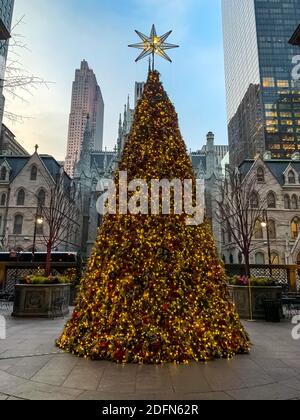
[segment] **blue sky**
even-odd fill
[[[224,73],[220,0],[84,0],[15,0],[14,22],[24,14],[24,22],[16,30],[24,36],[30,50],[20,51],[20,59],[27,70],[52,82],[48,88],[43,87],[35,90],[27,98],[26,103],[8,98],[7,104],[8,110],[29,117],[22,123],[7,123],[17,135],[19,140],[29,151],[33,151],[36,143],[40,144],[40,152],[52,154],[61,161],[65,158],[72,83],[75,69],[79,66],[81,60],[86,59],[95,72],[105,100],[105,123],[104,142],[107,149],[112,149],[116,142],[119,114],[123,109],[128,93],[133,97],[134,82],[145,80],[147,73],[147,60],[136,64],[137,50],[130,49],[126,46],[139,40],[134,32],[135,28],[144,33],[149,33],[152,23],[156,23],[157,31],[161,34],[174,29],[169,41],[180,45],[180,49],[170,51],[174,63],[172,65],[157,58],[157,67],[161,74],[164,85],[176,107],[179,116],[182,133],[188,147],[194,150],[200,149],[205,141],[205,136],[208,131],[214,131],[219,144],[227,143]]]

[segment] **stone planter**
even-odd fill
[[[64,284],[60,285],[16,285],[14,307],[12,317],[38,318],[46,318],[51,319],[63,317],[69,315],[70,285]]]
[[[264,300],[281,300],[282,296],[282,287],[272,286],[252,286],[251,289],[252,303],[252,307],[253,319],[260,320],[265,320]],[[249,288],[245,286],[229,286],[229,291],[231,299],[235,303],[236,307],[241,319],[250,319]]]

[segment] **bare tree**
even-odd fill
[[[25,50],[30,51],[22,35],[17,32],[20,25],[24,23],[24,16],[20,19],[19,19],[13,27],[11,33],[11,37],[9,41],[4,41],[0,42],[0,51],[7,50],[9,51],[5,69],[2,69],[2,77],[0,80],[0,90],[4,90],[5,95],[6,95],[12,99],[17,99],[28,104],[26,97],[33,95],[33,90],[34,90],[41,86],[48,87],[49,83],[42,78],[35,76],[29,71],[26,70],[21,60],[21,51]],[[2,109],[1,112],[4,112],[5,117],[14,122],[21,121],[25,118],[29,118],[29,116],[24,116]]]
[[[47,252],[46,265],[45,270],[48,277],[51,273],[51,255],[53,250],[63,243],[69,243],[70,236],[74,229],[74,225],[79,228],[79,220],[80,214],[76,198],[76,193],[75,188],[72,188],[69,180],[63,171],[57,178],[55,184],[50,186],[47,190],[48,197],[45,203],[38,202],[40,216],[44,222],[45,228],[43,233],[43,237]]]
[[[246,276],[250,276],[250,254],[254,251],[253,240],[259,229],[261,229],[261,223],[263,219],[266,206],[266,199],[260,196],[258,191],[259,187],[256,175],[251,175],[247,177],[243,177],[239,171],[235,170],[227,169],[226,177],[221,183],[219,189],[219,196],[217,200],[217,216],[224,232],[229,234],[240,250],[244,258],[246,272]]]

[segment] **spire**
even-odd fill
[[[87,114],[87,118],[86,125],[85,129],[84,134],[82,145],[82,152],[89,152],[91,149],[91,131],[90,122],[90,118],[89,114]]]
[[[119,124],[119,128],[118,135],[119,139],[121,138],[122,134],[122,116],[120,112]]]

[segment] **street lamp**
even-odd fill
[[[267,234],[267,235],[268,255],[270,271],[270,275],[272,278],[273,274],[272,266],[271,247],[270,240],[269,223],[268,214],[267,210],[263,210],[263,221],[261,222],[261,226],[264,228],[266,228]]]
[[[44,222],[44,221],[43,217],[39,215],[39,208],[38,206],[37,211],[35,217],[34,235],[33,244],[33,251],[32,249],[33,260],[34,262],[35,254],[36,238],[37,234],[37,230],[38,226],[42,226]]]

